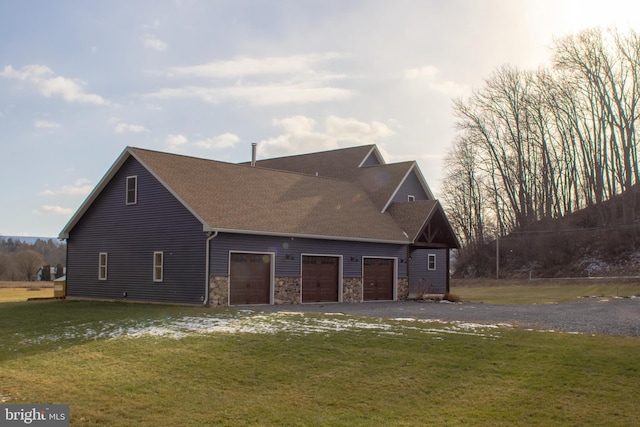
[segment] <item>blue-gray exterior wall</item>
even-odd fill
[[[446,249],[416,249],[411,252],[411,258],[409,262],[409,293],[438,293],[443,294],[446,292],[447,278],[447,272]],[[436,256],[436,270],[428,270],[428,254],[432,254]]]
[[[70,232],[68,241],[67,296],[72,297],[141,300],[147,301],[196,304],[200,303],[206,294],[205,253],[206,234],[202,230],[202,224],[159,182],[131,156],[119,170]],[[126,180],[127,176],[137,176],[137,204],[125,205]],[[163,282],[153,282],[153,251],[162,251],[164,255]],[[108,254],[107,280],[98,280],[98,264],[101,251]]]
[[[412,194],[415,198],[415,200],[427,200],[429,199],[423,188],[420,180],[413,170],[407,177],[396,193],[392,200],[394,202],[407,202],[407,196]]]
[[[301,277],[301,258],[302,254],[334,255],[343,257],[343,277],[362,277],[362,257],[385,257],[398,259],[398,277],[407,277],[407,250],[405,245],[393,244],[330,240],[292,237],[281,237],[226,233],[221,233],[211,241],[211,276],[228,276],[229,251],[241,251],[267,253],[275,253],[275,277]]]

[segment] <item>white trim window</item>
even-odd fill
[[[128,176],[126,179],[126,205],[132,205],[137,204],[137,176]]]
[[[407,195],[407,200],[408,202],[412,202],[416,200],[415,195]]]
[[[98,279],[101,280],[106,281],[107,279],[108,263],[108,253],[104,252],[100,252],[102,253],[99,253],[99,264]]]
[[[163,252],[159,251],[155,251],[153,258],[153,282],[163,282]]]
[[[427,265],[428,270],[431,271],[436,270],[436,255],[434,254],[428,254]]]

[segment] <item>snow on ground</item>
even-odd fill
[[[303,313],[285,312],[266,313],[244,310],[232,315],[205,314],[197,316],[168,317],[160,320],[136,321],[124,321],[120,323],[96,322],[74,325],[62,325],[52,328],[48,334],[34,337],[16,336],[21,344],[33,345],[71,340],[85,340],[150,337],[158,337],[178,339],[189,336],[224,333],[229,334],[273,334],[284,333],[298,335],[317,333],[335,333],[345,331],[374,331],[381,335],[401,335],[409,331],[418,331],[438,339],[453,334],[458,334],[488,338],[500,338],[499,328],[509,328],[509,324],[498,324],[494,325],[459,322],[450,322],[404,318],[390,319],[363,318],[332,314],[308,315]]]

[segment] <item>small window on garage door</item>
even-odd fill
[[[384,300],[394,300],[395,259],[389,258],[363,258],[363,298],[365,301]]]
[[[229,295],[229,303],[233,305],[256,304],[270,304],[272,301],[272,270],[273,258],[272,254],[266,253],[250,253],[232,252],[230,255],[230,272]]]

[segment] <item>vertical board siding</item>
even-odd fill
[[[407,177],[391,201],[396,202],[407,202],[407,196],[411,195],[415,196],[415,200],[427,200],[429,199],[418,177],[413,170]]]
[[[205,296],[205,245],[206,235],[202,231],[202,224],[141,165],[130,156],[71,231],[68,242],[67,295],[71,297],[142,300],[147,301],[198,304]],[[127,176],[137,176],[137,199],[135,204],[126,205],[126,180]],[[153,255],[157,250],[164,253],[162,282],[153,282]],[[98,280],[98,259],[100,251],[108,253],[108,265],[107,280]]]
[[[409,289],[410,293],[440,293],[444,294],[446,291],[447,271],[446,258],[446,250],[442,249],[416,249],[411,252],[411,259],[409,265]],[[428,270],[428,255],[433,253],[436,257],[436,270]]]
[[[301,254],[310,255],[318,255],[343,256],[343,277],[362,277],[362,256],[368,256],[398,258],[398,277],[406,277],[407,273],[406,265],[406,245],[376,243],[340,241],[317,239],[249,235],[241,234],[221,233],[211,241],[211,275],[228,275],[228,257],[229,251],[275,252],[275,277],[301,277]]]

